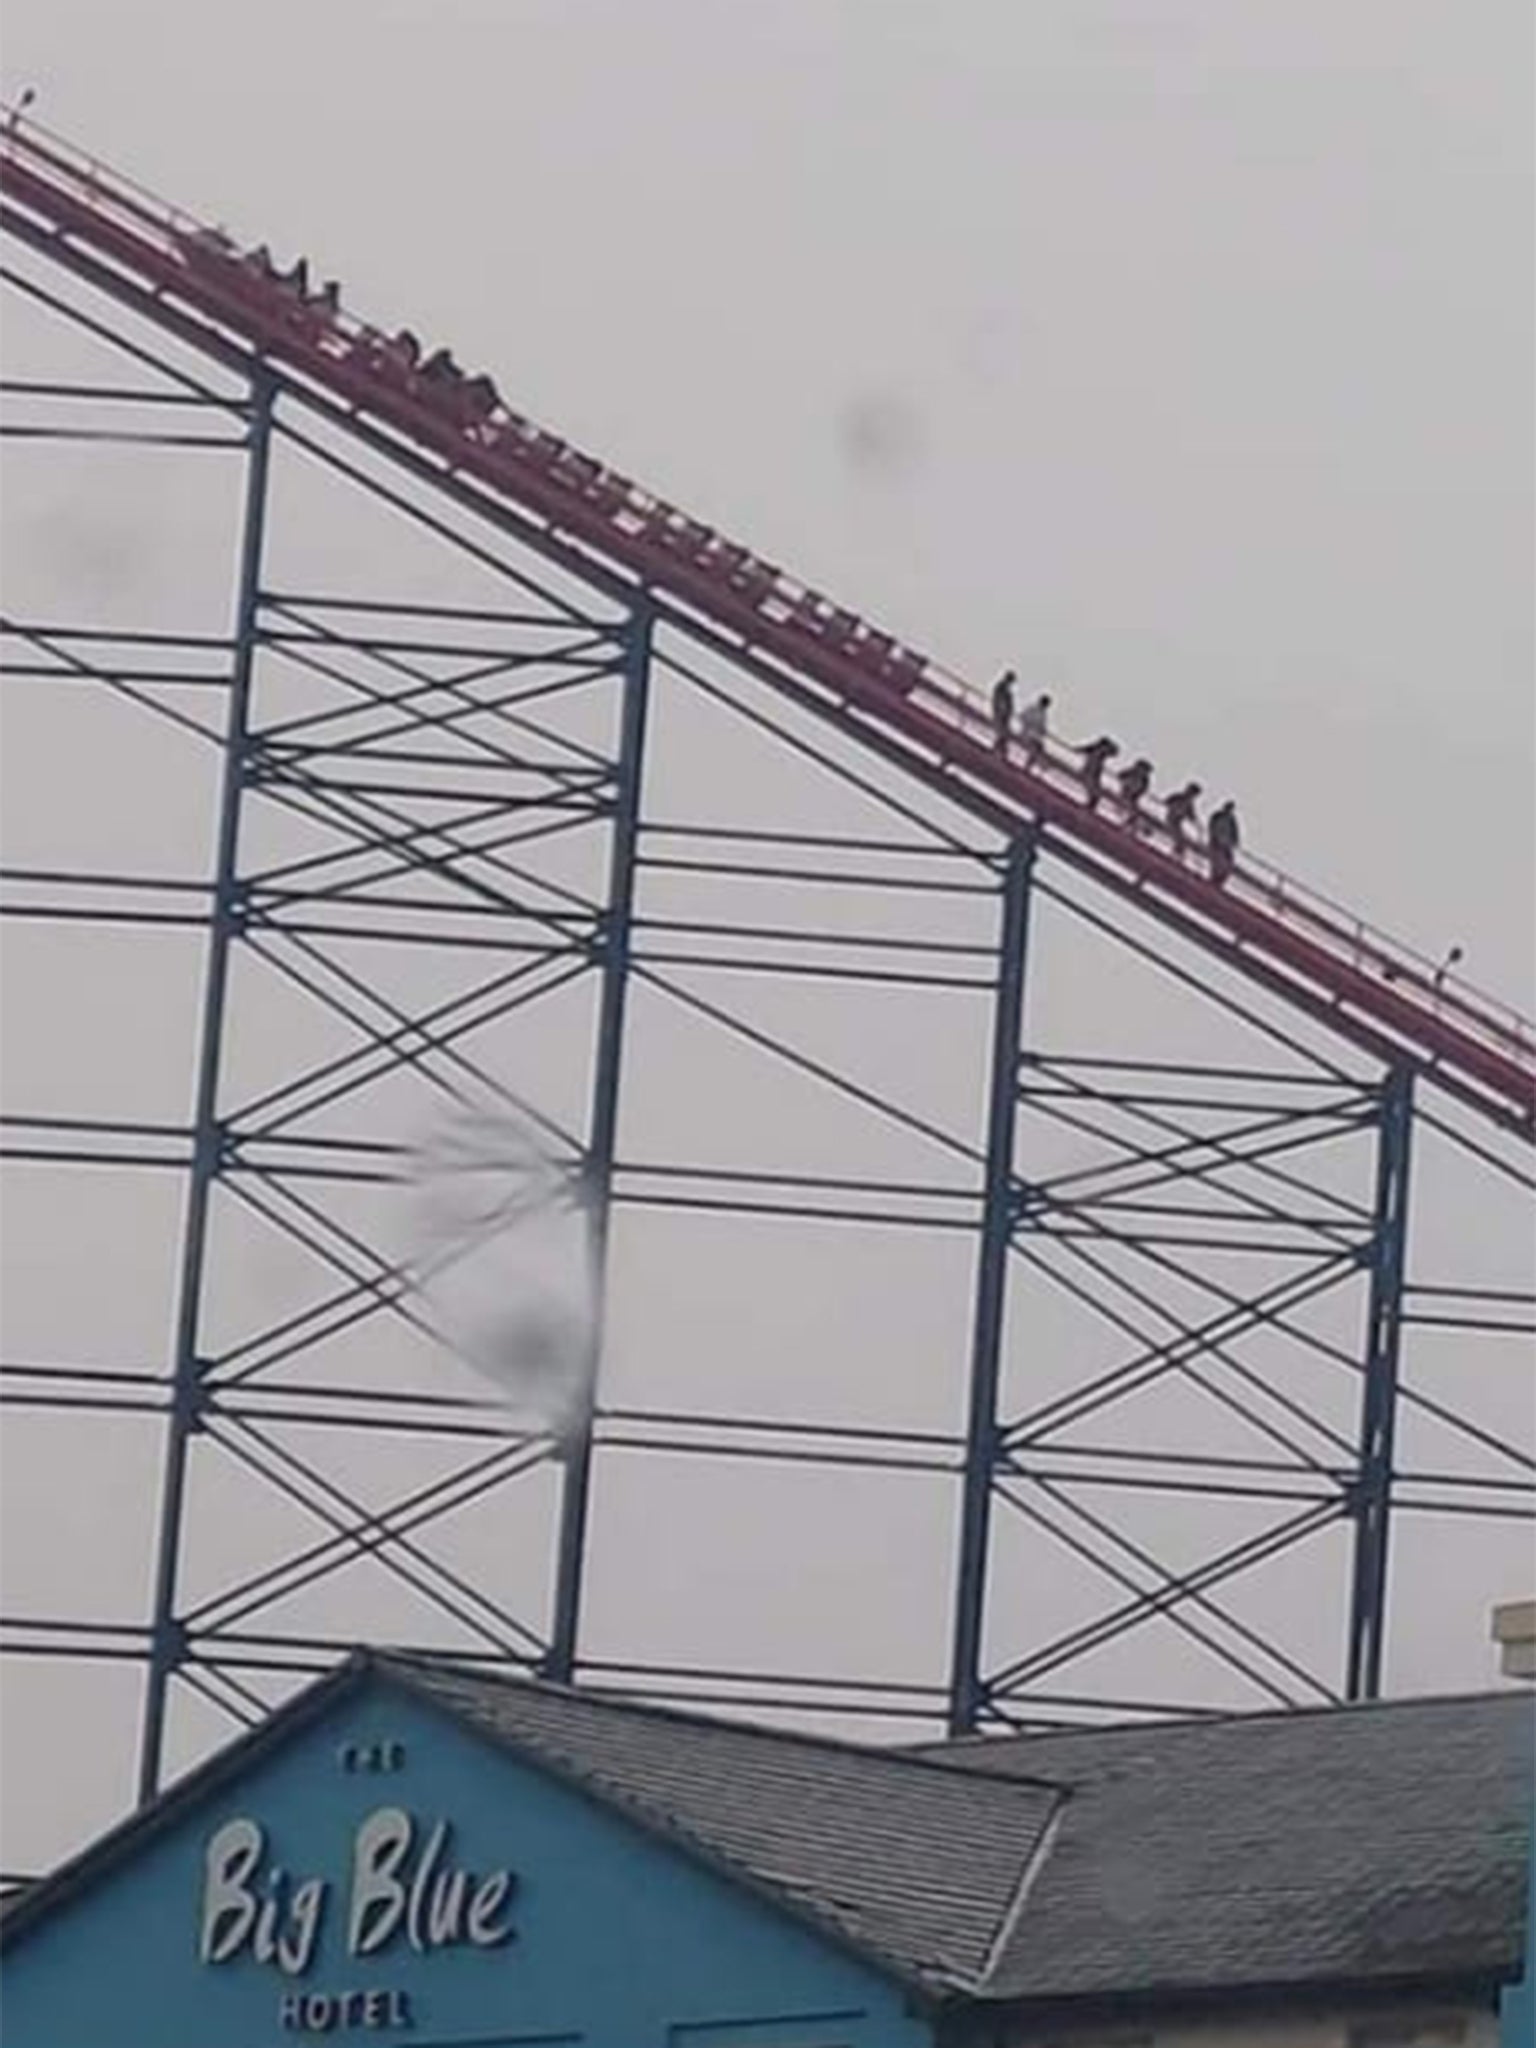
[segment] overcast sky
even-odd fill
[[[1054,692],[1069,737],[1107,728],[1173,775],[1236,796],[1254,849],[1431,955],[1460,942],[1471,978],[1528,1011],[1536,1004],[1533,634],[1532,24],[1525,0],[1031,0],[269,0],[256,12],[211,0],[8,0],[0,55],[7,97],[32,84],[47,123],[190,210],[336,274],[360,315],[451,342],[461,362],[491,367],[510,402],[984,683],[1005,661]],[[1476,1683],[1481,1627],[1446,1679]]]
[[[1532,992],[1532,517],[1531,23],[1521,0],[1458,9],[1439,0],[958,0],[432,0],[272,0],[259,12],[179,0],[9,0],[3,41],[7,89],[35,83],[43,117],[177,200],[338,271],[357,306],[453,338],[463,358],[491,363],[515,403],[979,676],[1007,660],[1060,688],[1065,724],[1121,732],[1157,759],[1235,793],[1261,850],[1427,950],[1461,940],[1472,975],[1515,1000]]]

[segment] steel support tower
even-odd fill
[[[1532,1514],[1531,1027],[1282,875],[1248,859],[1225,887],[1156,821],[1088,802],[1072,760],[996,744],[983,700],[912,651],[505,409],[469,412],[382,335],[56,141],[11,123],[0,151],[8,257],[7,853],[8,980],[30,994],[6,1046],[7,1227],[14,1254],[3,1372],[19,1523],[6,1562],[18,1739],[98,1741],[102,1806],[152,1795],[165,1773],[363,1638],[666,1697],[911,1732],[1368,1697],[1425,1662],[1448,1600],[1477,1606],[1489,1571],[1517,1571]],[[410,1162],[442,1116],[489,1135],[465,1257],[491,1275],[508,1212],[495,1190],[498,1121],[542,1131],[604,1284],[597,1396],[564,1437],[520,1427],[450,1360],[426,1302]]]

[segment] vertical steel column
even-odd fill
[[[1358,1461],[1352,1505],[1356,1525],[1346,1684],[1349,1699],[1374,1698],[1379,1694],[1386,1619],[1387,1578],[1410,1170],[1413,1097],[1413,1070],[1406,1065],[1392,1069],[1382,1089]]]
[[[949,1688],[948,1723],[952,1736],[974,1729],[984,1694],[980,1667],[996,1442],[996,1409],[1005,1311],[1008,1253],[1015,1218],[1013,1158],[1031,887],[1037,840],[1032,831],[1015,839],[1009,847],[1003,885],[998,976],[994,1004],[984,1202],[973,1317],[969,1409]]]
[[[231,943],[241,929],[242,909],[238,871],[239,829],[249,750],[249,719],[267,513],[274,381],[258,372],[251,389],[246,483],[233,654],[216,843],[213,902],[206,965],[192,1135],[192,1158],[179,1274],[172,1392],[157,1542],[149,1657],[138,1776],[139,1803],[152,1799],[159,1782],[169,1683],[184,1651],[176,1604],[189,1439],[200,1426],[203,1362],[198,1352],[211,1194],[223,1165],[223,1133],[218,1106]]]
[[[648,712],[653,615],[643,607],[630,620],[624,663],[621,726],[616,771],[608,898],[602,933],[602,981],[596,1042],[592,1117],[587,1156],[587,1193],[591,1222],[592,1266],[595,1293],[594,1346],[584,1408],[567,1437],[551,1641],[545,1669],[550,1677],[569,1684],[575,1673],[584,1570],[611,1197],[631,951],[631,931],[638,856],[642,777]]]

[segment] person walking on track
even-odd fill
[[[1090,810],[1096,809],[1101,799],[1105,769],[1108,762],[1119,751],[1118,743],[1105,734],[1081,747],[1082,763],[1081,774],[1085,789],[1087,805]]]
[[[1028,703],[1020,715],[1019,729],[1027,766],[1033,769],[1044,753],[1047,741],[1049,713],[1052,700],[1049,693],[1042,692]]]
[[[1210,877],[1218,886],[1225,884],[1233,871],[1240,842],[1240,831],[1234,803],[1228,799],[1210,813],[1207,829]]]
[[[1015,671],[1010,668],[1005,670],[993,686],[991,700],[994,733],[993,744],[1000,751],[1005,751],[1012,731],[1015,707],[1017,678]]]
[[[1127,765],[1116,777],[1121,802],[1126,812],[1130,829],[1134,832],[1141,830],[1140,808],[1152,784],[1154,769],[1151,761],[1144,756]]]
[[[1199,782],[1191,781],[1166,797],[1164,803],[1167,826],[1177,857],[1184,859],[1188,832],[1194,820],[1197,802],[1202,792]]]

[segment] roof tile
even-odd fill
[[[1120,1992],[1508,1974],[1518,1970],[1529,1856],[1536,1710],[1528,1695],[1502,1693],[930,1745],[918,1753],[1007,1777],[1017,1770],[1072,1785],[1059,1830],[1022,1913],[983,1988],[991,1998],[1056,1998]]]
[[[459,1718],[500,1742],[546,1763],[641,1820],[783,1897],[883,1967],[935,1990],[969,1988],[982,1977],[1061,1793],[1049,1785],[923,1762],[909,1753],[866,1748],[782,1731],[714,1720],[517,1679],[486,1678],[425,1663],[385,1658],[381,1663]]]

